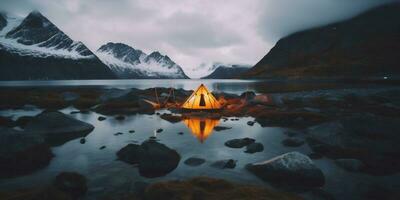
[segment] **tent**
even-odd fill
[[[217,99],[213,96],[203,84],[201,84],[189,97],[182,106],[182,108],[186,109],[201,110],[209,110],[220,109],[221,105]]]
[[[213,131],[214,127],[218,125],[219,123],[219,119],[205,118],[187,118],[183,120],[183,123],[191,130],[192,134],[198,138],[198,140],[202,143],[210,136]]]

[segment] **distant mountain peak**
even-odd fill
[[[131,46],[121,43],[116,43],[108,42],[107,44],[103,45],[98,49],[97,54],[101,60],[109,66],[119,77],[124,78],[188,78],[180,67],[167,56],[162,55],[160,52],[156,51],[152,52],[149,56],[140,50],[132,48]]]

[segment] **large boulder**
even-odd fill
[[[33,171],[41,168],[49,164],[50,160],[52,159],[53,155],[48,145],[46,145],[44,140],[41,136],[20,131],[8,128],[0,128],[0,178],[17,176],[20,175],[27,174]]]
[[[320,187],[324,185],[325,181],[324,175],[320,169],[316,167],[312,160],[308,157],[298,152],[291,152],[276,157],[269,160],[257,163],[249,164],[246,167],[249,171],[253,173],[257,176],[266,181],[277,185],[293,187]]]
[[[178,165],[180,160],[180,156],[175,150],[171,149],[165,145],[152,140],[148,140],[139,145],[129,144],[116,153],[118,158],[123,161],[132,164],[138,164],[139,172],[142,176],[151,178],[156,177],[162,176],[167,174],[174,170]]]
[[[94,128],[94,126],[85,122],[75,119],[67,115],[57,111],[52,111],[46,112],[46,111],[34,117],[26,124],[25,128],[25,132],[28,132],[32,134],[42,135],[45,138],[46,142],[52,145],[60,145],[70,140],[77,138],[84,137],[91,132]]]

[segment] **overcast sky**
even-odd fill
[[[122,42],[148,53],[156,51],[166,54],[182,67],[187,74],[192,77],[202,76],[205,71],[199,68],[200,64],[217,62],[254,65],[272,48],[279,38],[296,31],[348,18],[370,8],[394,0],[0,0],[0,9],[23,16],[33,10],[38,10],[73,39],[84,42],[92,51],[96,51],[101,45],[110,42]]]

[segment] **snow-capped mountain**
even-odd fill
[[[208,75],[201,78],[204,79],[228,79],[237,77],[240,74],[250,69],[251,65],[237,64],[225,64],[218,62],[214,63],[208,67]]]
[[[180,66],[178,65],[167,56],[165,56],[156,51],[148,55],[142,51],[131,47],[125,44],[119,43],[115,43],[109,42],[98,49],[96,53],[101,60],[120,78],[163,78],[184,79],[188,78]]]
[[[4,13],[0,13],[0,80],[16,80],[39,79],[101,79],[114,78],[115,76],[109,68],[100,61],[97,56],[90,51],[82,42],[75,41],[70,38],[39,12],[35,11],[23,18]]]

